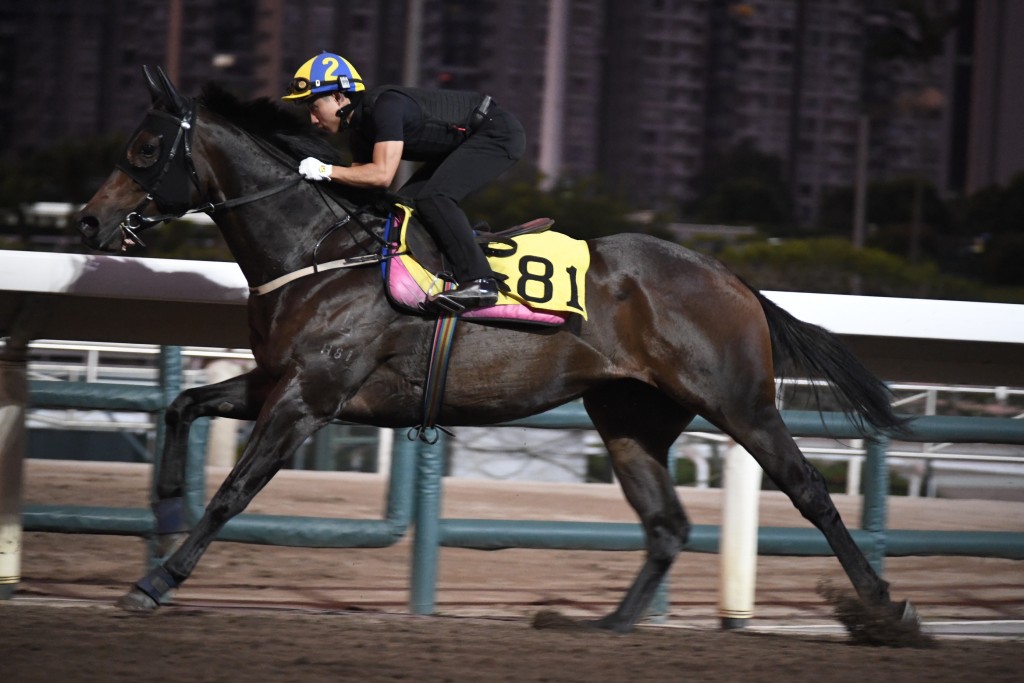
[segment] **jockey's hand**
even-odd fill
[[[330,180],[333,166],[325,163],[313,157],[308,157],[301,161],[299,167],[298,171],[305,179],[319,181],[326,180]]]

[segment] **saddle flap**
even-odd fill
[[[407,252],[428,271],[436,273],[444,271],[444,260],[436,243],[421,223],[416,220],[409,220],[401,238]]]

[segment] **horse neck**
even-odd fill
[[[213,217],[237,263],[251,286],[259,285],[291,272],[313,265],[315,248],[320,237],[342,218],[356,211],[355,205],[343,199],[332,199],[312,183],[304,181],[277,194],[226,210],[215,212]],[[212,201],[224,201],[246,197],[294,178],[297,174],[297,164],[267,150],[249,136],[231,126],[212,126],[202,141],[212,180],[207,191]],[[354,230],[335,230],[316,253],[316,261],[321,261],[366,253],[368,247]]]

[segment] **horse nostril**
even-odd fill
[[[82,234],[86,236],[92,237],[97,234],[99,227],[99,222],[94,216],[88,215],[82,215],[79,220],[79,229]]]

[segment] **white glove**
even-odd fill
[[[299,167],[298,171],[305,179],[319,181],[326,180],[330,180],[333,166],[325,163],[315,158],[309,157],[301,161]]]

